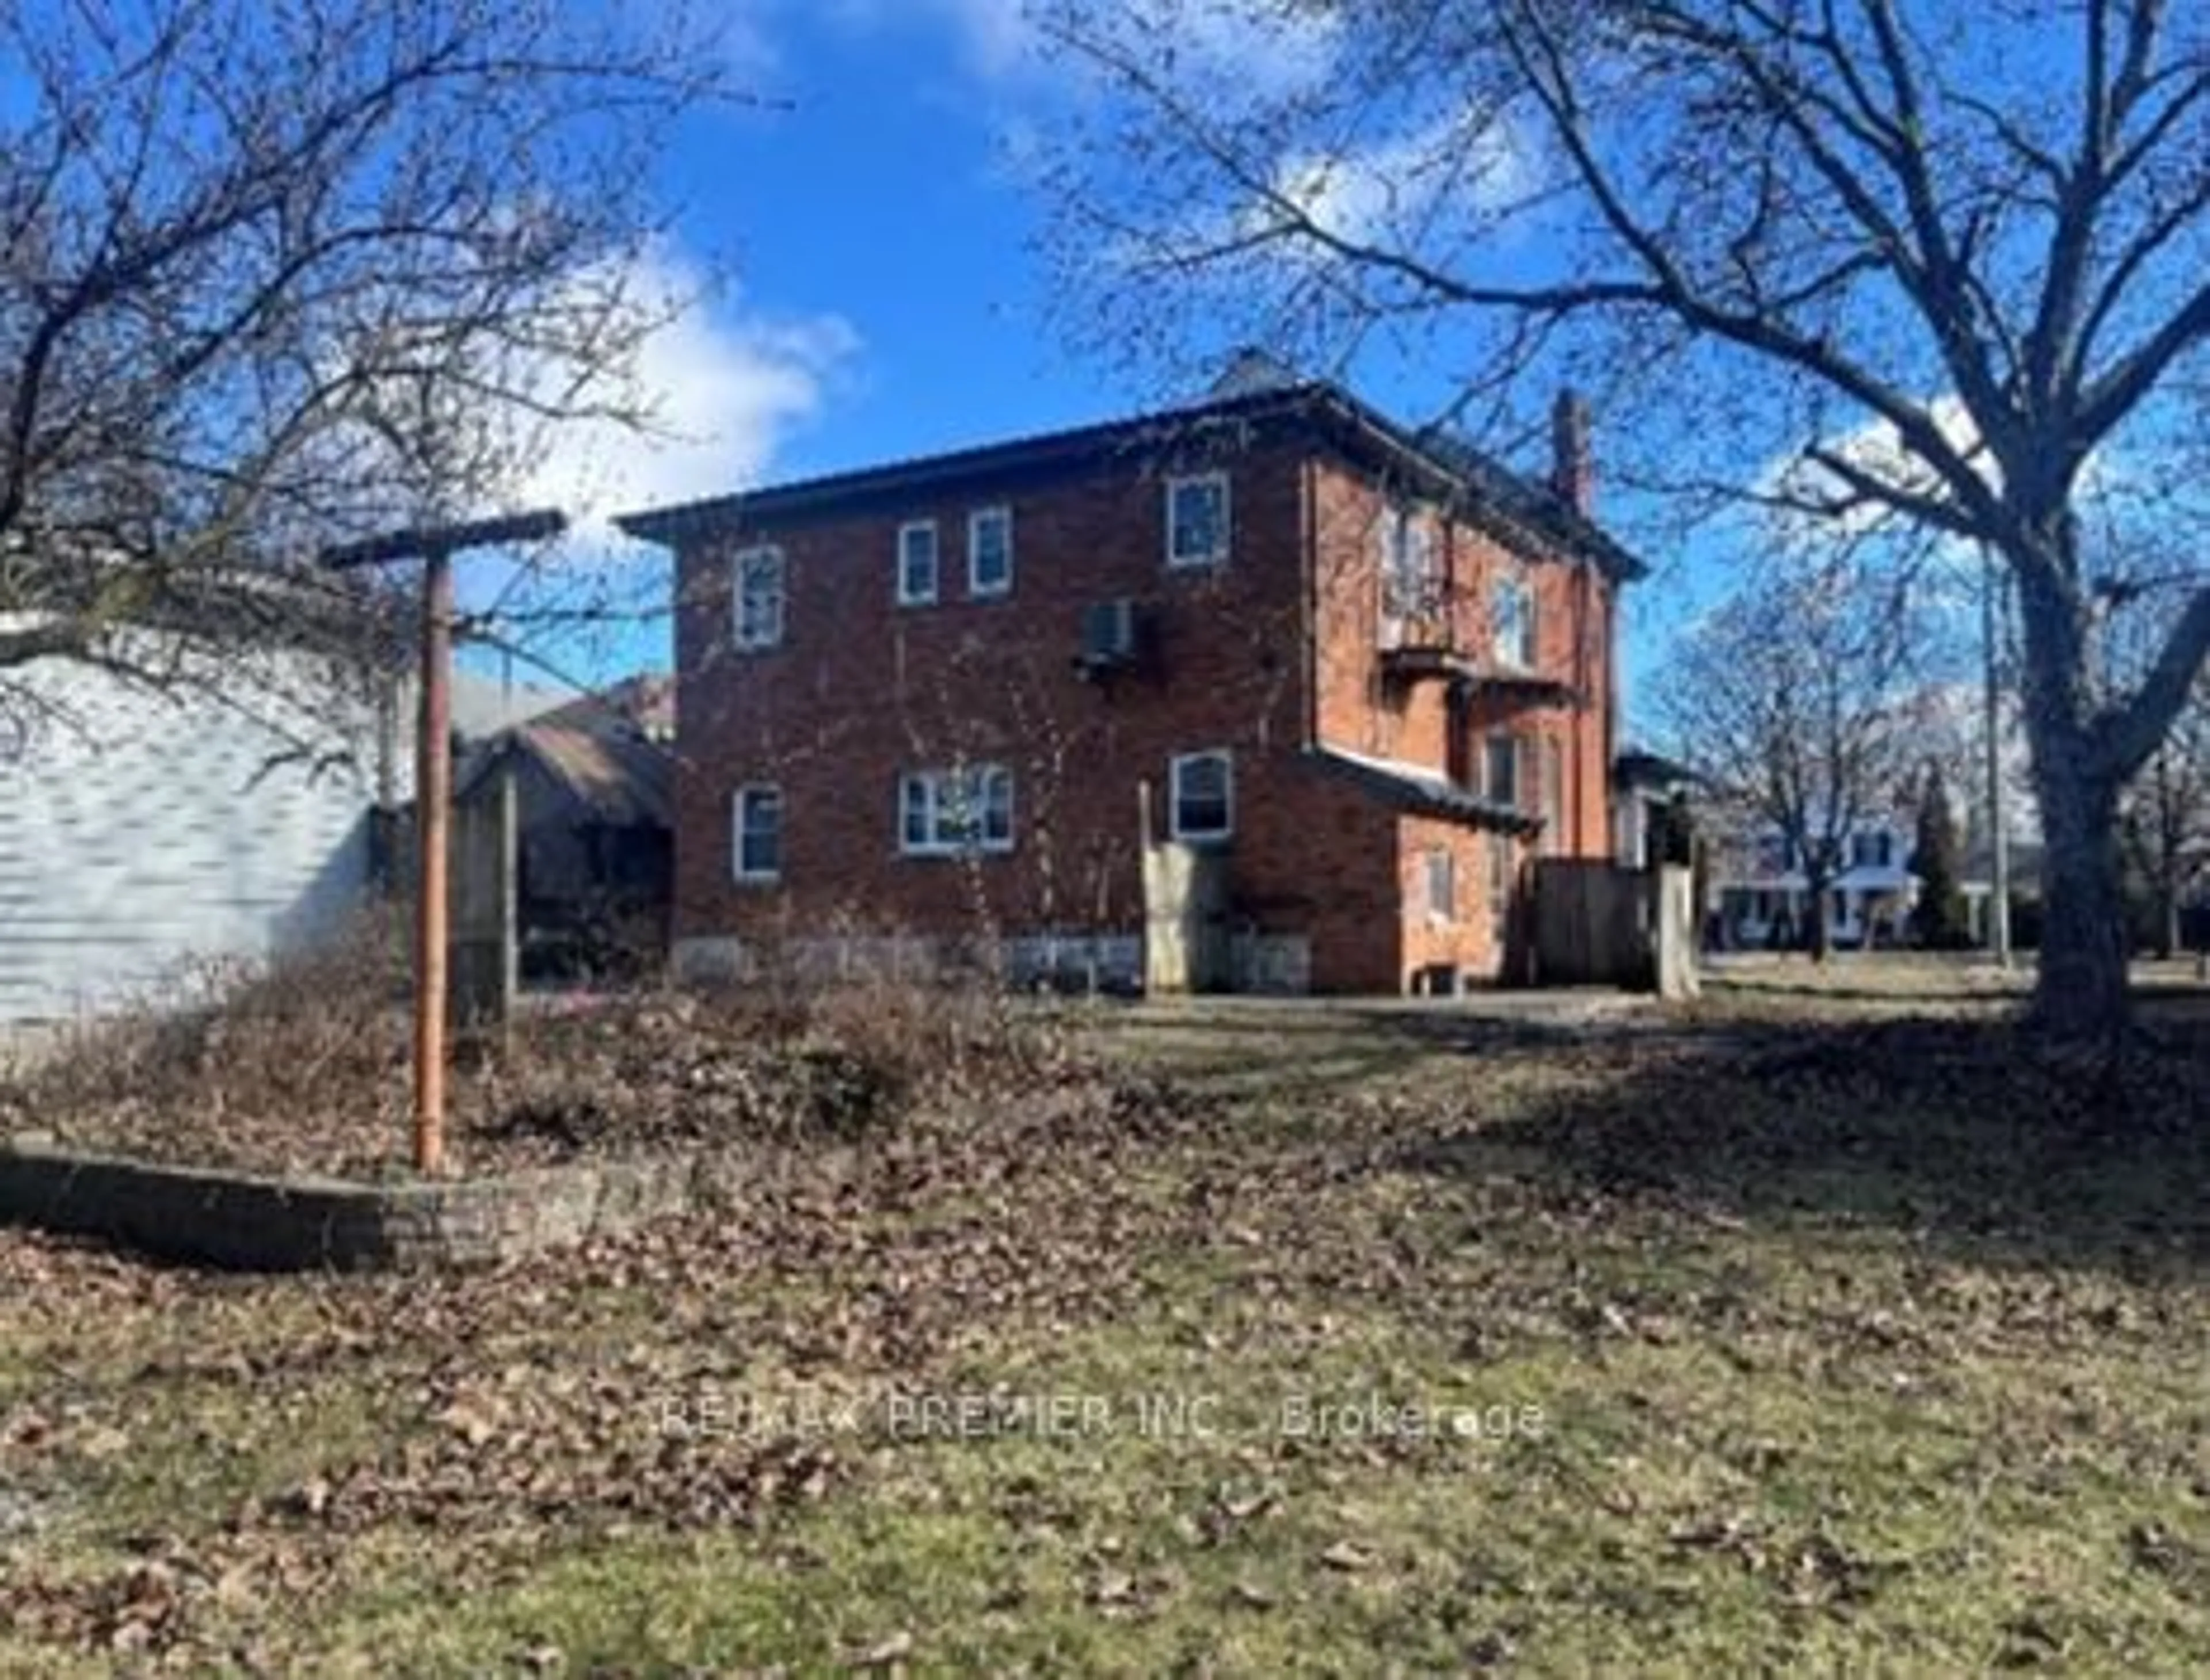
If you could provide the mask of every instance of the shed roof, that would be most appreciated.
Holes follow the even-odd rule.
[[[673,755],[664,747],[627,728],[590,728],[539,720],[520,724],[493,737],[462,776],[456,796],[467,800],[486,785],[492,770],[512,754],[533,763],[573,803],[581,819],[617,826],[673,827]]]

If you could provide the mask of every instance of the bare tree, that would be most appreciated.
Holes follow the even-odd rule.
[[[1839,561],[1814,568],[1776,567],[1747,579],[1718,609],[1681,638],[1665,673],[1663,710],[1676,752],[1706,777],[1721,806],[1737,823],[1778,839],[1790,869],[1802,873],[1807,891],[1809,950],[1822,961],[1829,949],[1828,905],[1832,885],[1848,866],[1851,837],[1868,820],[1891,816],[1911,753],[1911,638],[1890,589]]]
[[[666,300],[641,293],[634,276],[656,233],[648,166],[673,121],[719,92],[716,56],[661,8],[651,27],[559,0],[0,0],[0,672],[53,656],[118,663],[156,682],[187,668],[223,672],[228,653],[281,639],[312,642],[357,617],[311,562],[329,541],[394,523],[432,523],[500,502],[548,426],[583,416],[644,418],[631,357]]]
[[[2155,917],[2153,938],[2158,954],[2170,958],[2183,947],[2183,911],[2191,891],[2210,877],[2210,671],[2204,672],[2167,732],[2121,793],[2120,826],[2127,861],[2152,898]],[[2164,617],[2152,589],[2119,607],[2107,639],[2119,683],[2139,681],[2142,661],[2153,656]]]
[[[2127,1008],[2116,814],[2120,791],[2153,753],[2210,647],[2210,590],[2201,570],[2138,684],[2113,696],[2093,683],[2093,587],[2109,573],[2082,503],[2098,462],[2183,499],[2161,517],[2200,521],[2201,476],[2178,468],[2204,438],[2210,317],[2210,9],[2147,0],[1211,0],[1181,28],[1156,0],[1040,0],[1048,36],[1098,83],[1050,178],[1072,292],[1101,335],[1181,298],[1204,325],[1344,357],[1415,351],[1458,415],[1500,427],[1527,416],[1531,372],[1549,389],[1563,363],[1609,403],[1633,398],[1639,482],[1680,491],[1736,493],[1855,523],[1882,518],[1990,547],[2014,576],[2023,621],[2026,712],[2047,842],[2038,1018],[2069,1037],[2115,1032]]]

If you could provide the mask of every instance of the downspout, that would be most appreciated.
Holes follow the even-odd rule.
[[[1609,795],[1620,749],[1621,699],[1619,684],[1616,626],[1618,595],[1615,585],[1602,584],[1604,646],[1604,733],[1602,784]],[[1611,801],[1607,798],[1603,816],[1605,849],[1609,853],[1613,844]],[[1591,565],[1591,586],[1597,586],[1595,568]]]
[[[1319,746],[1319,662],[1317,592],[1317,475],[1313,459],[1307,452],[1300,460],[1299,540],[1300,560],[1299,623],[1303,656],[1303,748],[1309,752]]]

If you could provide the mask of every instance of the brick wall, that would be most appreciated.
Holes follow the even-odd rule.
[[[1294,456],[1251,450],[1219,462],[1231,475],[1233,552],[1220,567],[1175,572],[1164,564],[1163,471],[1101,470],[1051,484],[978,485],[959,498],[727,539],[681,553],[676,928],[679,939],[815,927],[841,914],[941,935],[974,932],[981,921],[1133,931],[1142,918],[1135,847],[1140,782],[1153,785],[1156,828],[1163,835],[1168,765],[1173,754],[1224,746],[1235,755],[1237,871],[1294,849],[1295,823],[1283,807],[1277,756],[1302,744],[1305,688],[1300,658],[1302,494]],[[898,776],[962,760],[1004,764],[1014,771],[1016,847],[1012,855],[955,859],[902,856],[897,825]],[[730,553],[749,541],[771,541],[785,553],[788,615],[782,645],[758,654],[731,650]],[[777,888],[747,887],[732,879],[730,791],[753,780],[777,784],[784,794],[784,870]],[[1117,596],[1138,602],[1150,649],[1143,668],[1102,681],[1083,680],[1074,668],[1084,607]],[[967,512],[990,505],[1012,510],[1015,575],[1006,599],[969,599],[964,549]],[[935,519],[942,558],[939,604],[900,607],[894,590],[897,530],[906,520]]]
[[[1385,682],[1380,673],[1376,529],[1389,486],[1279,438],[1200,457],[1098,460],[1045,477],[975,478],[957,494],[782,520],[691,543],[679,552],[676,937],[685,943],[898,929],[934,939],[1040,934],[1133,935],[1143,923],[1137,850],[1138,783],[1152,788],[1155,832],[1164,837],[1168,761],[1177,753],[1224,746],[1235,755],[1236,807],[1229,884],[1237,927],[1308,938],[1313,982],[1322,989],[1392,991],[1433,962],[1493,972],[1488,839],[1445,823],[1411,819],[1315,771],[1301,756],[1310,740],[1445,770],[1453,765],[1444,684]],[[923,859],[901,855],[898,777],[964,760],[1013,771],[1016,843],[1011,855]],[[1599,712],[1498,702],[1459,720],[1472,732],[1506,727],[1529,738],[1526,805],[1542,809],[1545,740],[1562,771],[1561,846],[1599,853],[1605,844],[1605,732]],[[1585,569],[1549,560],[1525,568],[1539,597],[1540,666],[1603,698],[1603,626]],[[1218,568],[1177,572],[1165,564],[1165,478],[1199,468],[1226,471],[1231,479],[1233,550]],[[732,555],[770,542],[784,555],[787,622],[778,647],[750,653],[732,647]],[[1484,645],[1489,581],[1512,561],[1487,533],[1459,523],[1441,534],[1453,632],[1464,649]],[[783,799],[783,870],[771,886],[739,883],[732,867],[732,793],[750,783],[775,785]],[[1150,649],[1144,668],[1102,683],[1075,670],[1083,608],[1117,596],[1137,602]],[[1011,511],[1015,577],[1004,599],[972,599],[967,579],[967,517],[990,506]],[[937,603],[899,605],[896,567],[901,525],[933,519],[939,536]],[[1456,858],[1457,912],[1445,925],[1426,911],[1424,857],[1437,844]]]
[[[1491,837],[1428,819],[1404,818],[1398,826],[1393,850],[1402,891],[1402,970],[1407,976],[1430,964],[1452,964],[1476,973],[1496,973],[1501,958],[1490,884],[1500,876],[1518,880],[1531,854],[1598,858],[1609,850],[1611,585],[1588,565],[1511,552],[1488,531],[1407,499],[1384,479],[1329,461],[1312,466],[1319,589],[1314,659],[1319,740],[1373,758],[1392,759],[1482,783],[1484,742],[1491,734],[1507,733],[1520,741],[1520,804],[1531,813],[1555,817],[1539,842],[1510,842],[1501,866],[1493,861]],[[1454,716],[1446,683],[1392,680],[1381,660],[1383,521],[1395,501],[1431,523],[1440,587],[1438,617],[1452,646],[1485,663],[1495,634],[1491,615],[1494,583],[1507,575],[1525,580],[1537,600],[1536,672],[1566,682],[1583,697],[1580,705],[1504,695],[1476,698]],[[1453,856],[1458,914],[1446,924],[1426,910],[1426,855],[1440,846]]]

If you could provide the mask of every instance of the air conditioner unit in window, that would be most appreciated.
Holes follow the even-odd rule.
[[[1125,598],[1094,602],[1084,607],[1082,617],[1080,652],[1077,662],[1086,673],[1096,673],[1124,668],[1135,663],[1138,656],[1138,620],[1134,601]]]

